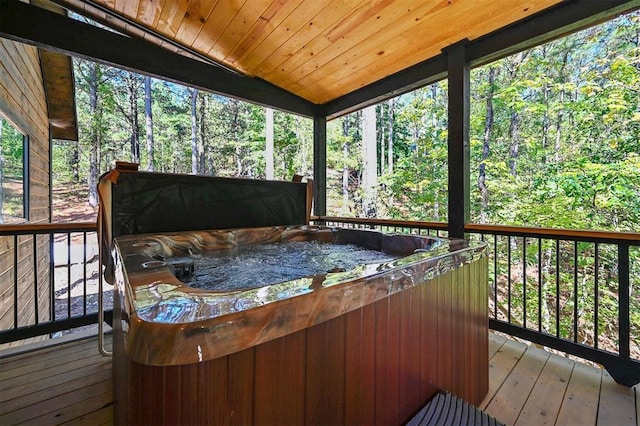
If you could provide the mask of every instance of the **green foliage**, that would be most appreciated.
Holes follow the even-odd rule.
[[[0,116],[0,223],[8,223],[22,220],[25,218],[24,197],[25,185],[24,178],[25,168],[24,158],[26,137],[20,130],[2,116]]]

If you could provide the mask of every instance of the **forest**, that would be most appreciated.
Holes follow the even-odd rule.
[[[25,137],[10,121],[0,114],[0,224],[13,223],[23,221],[25,217],[24,200],[24,184],[25,178],[24,169]]]
[[[635,13],[477,68],[471,73],[471,222],[546,227],[634,231],[640,221],[640,109],[639,14]],[[54,185],[73,183],[89,186],[89,204],[96,206],[95,187],[97,176],[112,167],[114,160],[138,162],[143,170],[241,177],[289,179],[295,174],[312,177],[312,122],[308,119],[75,58],[76,86],[80,141],[56,141],[54,148]],[[328,122],[328,214],[435,221],[447,221],[447,91],[445,80]],[[272,137],[273,151],[265,146]]]
[[[471,178],[471,223],[534,227],[638,232],[640,221],[640,13],[636,12],[471,70],[470,174]],[[150,171],[290,180],[294,174],[313,177],[313,151],[312,120],[79,59],[74,59],[80,140],[54,142],[53,161],[54,187],[78,185],[88,191],[88,204],[97,206],[95,190],[98,176],[112,167],[115,160],[131,161]],[[327,201],[328,215],[447,222],[447,83],[442,81],[330,121],[327,128]],[[588,344],[615,350],[617,337],[618,288],[616,246],[510,238],[495,242],[500,258],[489,278],[496,317]],[[640,358],[640,299],[635,291],[640,282],[640,249],[630,247],[632,354]],[[508,250],[523,254],[522,259],[512,260]]]

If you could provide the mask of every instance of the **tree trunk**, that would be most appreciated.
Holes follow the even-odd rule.
[[[151,93],[152,85],[151,77],[147,76],[144,80],[145,88],[145,119],[146,125],[147,147],[147,171],[154,171],[154,147],[153,126],[152,103],[152,97]]]
[[[99,64],[92,62],[89,65],[89,78],[88,82],[89,90],[89,104],[91,121],[90,140],[90,149],[89,192],[89,204],[95,208],[98,206],[98,198],[97,189],[99,170],[99,161],[98,154],[100,134],[99,125],[100,121],[98,115],[99,114],[98,107]]]
[[[192,174],[198,174],[198,158],[197,135],[197,105],[198,89],[192,89],[191,94],[191,137],[192,159]]]
[[[363,175],[362,184],[364,192],[363,198],[362,209],[363,216],[371,218],[376,217],[377,213],[376,201],[377,195],[377,150],[376,105],[365,108],[363,111],[363,136],[362,140],[363,158]]]
[[[265,125],[266,139],[265,158],[266,164],[266,179],[274,179],[274,111],[270,108],[266,108],[266,127]]]
[[[512,176],[517,176],[517,161],[519,153],[519,140],[518,129],[520,118],[518,112],[512,109],[510,117],[510,124],[508,134],[510,142],[509,151],[509,166],[510,172]]]
[[[554,159],[557,164],[561,161],[561,157],[560,153],[561,149],[561,138],[563,125],[564,111],[564,105],[566,93],[563,85],[560,91],[560,106],[557,113],[555,130],[556,130],[555,138],[554,151]],[[564,52],[561,67],[559,71],[559,77],[560,83],[565,83],[566,81],[565,71],[568,60],[569,51],[567,48]]]
[[[139,128],[138,111],[137,105],[138,103],[138,89],[136,75],[130,72],[127,79],[127,84],[129,99],[129,113],[131,129],[131,160],[133,163],[140,164]]]
[[[206,114],[207,116],[207,100],[208,98],[206,94],[199,96],[200,100],[199,130],[198,147],[197,145],[198,153],[198,168],[199,174],[205,174],[205,144],[207,137]]]
[[[550,90],[549,86],[547,82],[545,82],[543,88],[543,93],[544,109],[542,125],[542,147],[544,155],[543,162],[546,162],[546,148],[548,147],[549,119],[550,121],[549,114],[550,106],[549,104]],[[545,58],[547,57],[547,49],[546,45],[541,46],[542,52],[542,57]]]
[[[481,160],[479,167],[478,185],[481,195],[481,202],[480,223],[487,223],[488,219],[487,213],[489,197],[488,189],[486,183],[486,164],[485,162],[489,155],[490,151],[490,139],[494,121],[493,101],[495,77],[495,67],[490,67],[488,71],[488,83],[489,87],[487,95],[486,106],[486,112],[485,125],[483,137],[483,148]]]
[[[343,214],[348,214],[349,210],[348,206],[349,200],[349,168],[348,164],[349,154],[349,146],[348,142],[349,132],[349,116],[343,118],[343,132],[344,140],[342,148],[343,159],[342,182],[342,204]]]
[[[508,164],[511,176],[517,176],[517,164],[519,153],[519,147],[520,143],[519,136],[519,129],[520,117],[516,105],[509,105],[510,119],[508,132],[509,148],[509,157]],[[520,66],[528,55],[526,51],[513,56],[511,60],[508,63],[507,68],[509,75],[509,85],[513,85],[519,76],[518,71]]]

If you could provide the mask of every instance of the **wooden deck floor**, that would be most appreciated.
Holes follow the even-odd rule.
[[[0,353],[0,425],[16,425],[20,424],[37,425],[113,425],[112,367],[110,358],[99,355],[96,336],[80,339],[68,339],[54,346],[42,347],[34,351],[23,352],[11,351],[6,354]],[[106,342],[110,348],[111,342],[110,335],[107,335]]]
[[[616,384],[605,370],[586,365],[513,340],[502,337],[491,333],[489,342],[490,376],[490,389],[480,408],[507,425],[638,425],[639,419],[638,407],[640,403],[639,386],[631,388]]]
[[[490,334],[490,390],[480,408],[507,425],[541,425],[545,424],[572,425],[638,425],[639,386],[628,388],[616,384],[606,372],[494,334]],[[37,425],[113,425],[113,402],[110,358],[103,358],[97,351],[97,339],[93,337],[42,348],[32,352],[0,354],[0,425],[32,424]]]

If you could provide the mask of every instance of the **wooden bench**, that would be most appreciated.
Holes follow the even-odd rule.
[[[445,425],[460,426],[474,425],[491,426],[503,426],[503,424],[476,407],[448,392],[440,392],[415,415],[406,425],[409,426]]]

